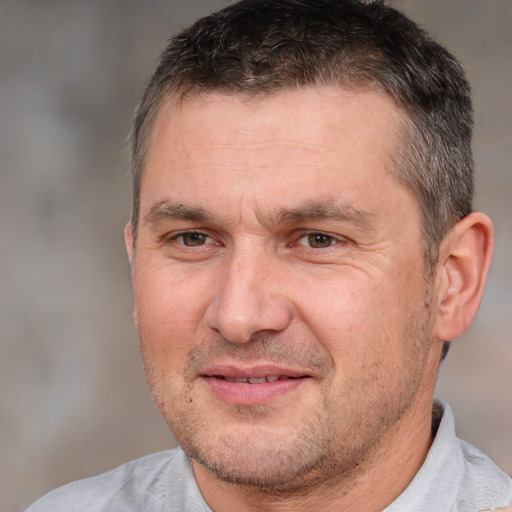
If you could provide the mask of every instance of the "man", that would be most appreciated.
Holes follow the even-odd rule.
[[[493,229],[488,216],[471,211],[473,165],[471,152],[472,114],[469,86],[457,61],[402,14],[380,3],[354,0],[244,0],[202,20],[172,40],[161,59],[137,109],[132,138],[133,213],[125,234],[134,285],[135,317],[146,374],[155,401],[181,448],[134,461],[110,472],[54,491],[32,506],[29,511],[140,511],[187,510],[458,511],[511,510],[512,482],[483,453],[455,438],[452,411],[433,397],[438,369],[451,341],[470,327],[479,306],[492,253]]]

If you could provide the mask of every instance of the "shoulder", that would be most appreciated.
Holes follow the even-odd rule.
[[[454,498],[452,510],[458,512],[508,511],[512,503],[512,478],[500,469],[491,458],[472,445],[456,437],[453,414],[447,403],[437,403],[444,408],[442,421],[438,432],[441,444],[445,443],[445,449],[438,451],[442,465],[438,468],[439,472],[444,475],[445,479],[456,492]],[[448,478],[445,470],[449,468],[451,474]]]
[[[405,491],[387,508],[385,512],[421,512],[428,511],[472,512],[507,511],[512,502],[512,479],[502,471],[491,459],[476,448],[457,438],[453,414],[449,406],[444,402],[437,400],[434,405],[433,424],[435,432],[435,437],[424,463]]]
[[[463,480],[460,485],[464,491],[460,495],[459,501],[461,509],[468,509],[482,511],[489,510],[489,503],[493,504],[492,510],[509,510],[512,505],[512,478],[506,474],[486,455],[473,446],[463,441],[459,441],[464,458],[464,467]]]
[[[122,510],[126,511],[147,510],[156,511],[165,510],[164,505],[164,481],[167,486],[174,476],[182,480],[187,473],[186,469],[193,476],[191,469],[186,467],[188,463],[188,459],[180,449],[160,452],[131,461],[103,474],[70,483],[54,490],[41,498],[28,508],[25,512],[82,512],[86,510],[90,512],[101,512],[109,510]]]

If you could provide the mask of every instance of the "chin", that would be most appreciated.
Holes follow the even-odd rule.
[[[202,433],[200,437],[190,436],[184,439],[177,435],[178,442],[187,454],[216,478],[230,484],[258,489],[270,493],[290,493],[306,487],[321,476],[323,480],[328,470],[327,461],[332,465],[333,457],[329,455],[325,440],[313,433],[318,434],[318,428],[304,428],[299,432],[291,432],[289,428],[278,429],[244,425],[231,428],[223,433],[211,431],[209,436]]]
[[[222,459],[202,456],[195,457],[196,461],[204,467],[216,478],[229,484],[257,489],[268,494],[287,494],[302,489],[318,479],[313,476],[319,473],[319,468],[323,465],[317,460],[311,460],[308,465],[304,465],[304,459],[296,464],[291,463],[289,453],[285,460],[270,451],[267,455],[260,453],[258,458],[254,459],[254,453],[243,456],[239,460],[223,456]]]

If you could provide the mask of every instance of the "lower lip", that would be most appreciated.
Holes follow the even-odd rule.
[[[280,380],[272,382],[267,382],[258,384],[240,383],[230,382],[223,379],[212,377],[203,377],[203,379],[209,387],[212,392],[225,403],[242,406],[247,406],[266,405],[274,400],[295,390],[311,379],[308,378],[301,378]]]

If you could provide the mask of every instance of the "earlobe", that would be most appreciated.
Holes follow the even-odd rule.
[[[473,322],[481,302],[486,280],[492,257],[494,242],[494,229],[491,221],[484,213],[472,213],[459,222],[441,244],[437,276],[437,282],[438,300],[436,322],[435,337],[440,340],[451,341],[465,332]]]

